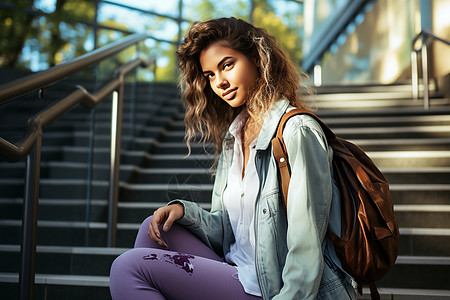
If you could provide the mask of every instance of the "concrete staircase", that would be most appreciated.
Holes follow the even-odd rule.
[[[184,198],[195,200],[208,210],[212,184],[209,169],[213,156],[204,152],[203,146],[193,145],[193,154],[185,159],[187,151],[183,141],[184,133],[182,105],[174,85],[155,85],[153,98],[149,100],[144,91],[140,93],[135,137],[130,136],[131,129],[125,121],[121,160],[117,248],[106,248],[106,224],[109,148],[109,108],[106,103],[96,110],[94,166],[90,206],[86,208],[86,184],[89,132],[89,113],[83,109],[76,109],[60,120],[44,134],[41,174],[36,280],[36,299],[110,299],[108,287],[110,266],[115,257],[133,246],[135,236],[141,221],[171,198]],[[425,111],[410,99],[407,86],[384,86],[380,87],[335,87],[323,90],[313,99],[319,108],[317,113],[339,136],[353,141],[363,148],[382,170],[390,182],[397,217],[401,228],[400,255],[392,271],[377,284],[383,299],[439,299],[450,298],[450,130],[450,101],[437,94],[433,95],[432,109]],[[5,295],[5,299],[16,299],[19,264],[24,163],[0,163],[0,295]],[[1,122],[0,131],[16,136],[8,131],[15,126]],[[125,120],[131,111],[126,105]],[[359,299],[369,299],[366,294]]]

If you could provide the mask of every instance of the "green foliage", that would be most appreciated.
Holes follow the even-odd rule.
[[[0,10],[0,66],[8,67],[10,68],[14,66],[18,59],[19,54],[24,46],[26,38],[29,34],[31,30],[30,26],[34,17],[26,12],[26,8],[33,6],[34,2],[33,0],[21,0],[14,2],[13,10]],[[7,1],[6,4],[13,4],[12,1]]]
[[[302,41],[300,36],[301,28],[301,24],[296,22],[297,21],[292,22],[292,19],[296,20],[299,13],[293,12],[284,16],[278,16],[276,15],[273,7],[269,4],[267,0],[257,0],[255,3],[255,8],[253,14],[254,25],[266,29],[271,34],[276,37],[282,48],[288,52],[295,61],[300,61],[302,54]],[[290,24],[288,25],[285,20],[291,20]]]
[[[92,26],[83,24],[92,24],[96,14],[94,1],[86,0],[56,0],[55,11],[48,13],[34,9],[36,13],[28,13],[35,6],[34,0],[8,0],[2,2],[11,4],[12,9],[0,9],[0,67],[13,67],[21,69],[42,69],[65,62],[93,50],[94,42],[94,34]],[[183,11],[190,15],[183,17],[195,20],[203,20],[225,16],[234,16],[248,21],[252,19],[255,25],[266,29],[277,38],[280,43],[295,60],[300,60],[302,45],[300,35],[302,23],[302,16],[298,11],[287,12],[283,16],[277,15],[274,6],[276,2],[285,0],[253,0],[254,9],[251,13],[251,0],[236,0],[229,2],[206,0],[198,0],[194,6],[186,2]],[[96,72],[110,74],[119,64],[124,63],[139,55],[145,58],[155,57],[158,61],[155,75],[149,76],[147,71],[145,75],[138,75],[144,78],[153,78],[159,81],[176,81],[177,73],[175,45],[161,42],[154,42],[140,45],[138,50],[134,47],[129,48],[100,66]],[[132,32],[137,24],[146,32],[150,34],[163,31],[175,21],[160,17],[137,13],[139,23],[128,25],[120,19],[110,19],[102,21],[102,25],[109,27]],[[98,33],[98,46],[106,45],[125,36],[119,31],[100,29]],[[171,34],[165,40],[178,41],[178,33]],[[189,26],[184,26],[185,31]]]
[[[162,52],[162,55],[168,58],[168,62],[166,66],[162,67],[156,67],[156,72],[155,77],[156,81],[169,82],[175,82],[178,74],[177,72],[178,72],[176,65],[176,58],[175,53],[176,49],[175,45],[171,45],[168,49]]]
[[[256,7],[254,13],[254,22],[256,26],[264,28],[271,34],[276,37],[281,46],[291,55],[294,60],[300,60],[302,52],[302,43],[298,33],[290,28],[282,22],[281,18],[276,16],[273,12],[265,12],[261,7]]]

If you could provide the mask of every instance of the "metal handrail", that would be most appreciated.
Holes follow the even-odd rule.
[[[348,25],[355,17],[371,0],[352,0],[354,1],[349,1],[348,5],[343,9],[342,13],[335,17],[332,23],[334,25],[330,28],[328,28],[320,33],[321,37],[317,39],[319,41],[314,45],[314,50],[310,51],[306,57],[304,57],[301,63],[301,67],[305,72],[310,73],[312,72],[315,66],[319,64],[318,62],[322,60],[324,54],[345,30]]]
[[[428,40],[430,39],[441,42],[449,46],[450,46],[450,41],[439,37],[432,33],[426,30],[422,30],[412,41],[411,63],[412,83],[412,98],[417,101],[419,97],[419,86],[418,82],[419,78],[418,67],[418,53],[421,52],[422,54],[422,77],[424,89],[423,94],[423,101],[424,109],[429,109],[430,106],[429,91],[428,60]],[[420,49],[416,49],[416,44],[420,37],[422,42]]]
[[[149,35],[136,33],[122,39],[83,55],[71,61],[53,67],[47,70],[39,72],[11,82],[0,85],[0,105],[8,102],[55,83],[88,67],[97,63],[102,60],[115,54],[142,40],[147,39]]]
[[[113,94],[111,137],[111,164],[109,180],[108,219],[108,231],[107,242],[110,247],[115,245],[116,235],[118,191],[122,118],[122,110],[124,83],[124,76],[139,66],[148,66],[150,63],[138,58],[119,68],[115,77],[93,95],[81,86],[64,98],[29,120],[28,124],[28,135],[18,147],[0,137],[0,155],[10,162],[15,162],[26,159],[26,168],[23,215],[22,223],[21,266],[19,277],[19,299],[34,299],[37,218],[39,194],[40,170],[40,163],[42,143],[42,135],[45,128],[77,105],[81,104],[89,108],[94,108],[108,96]],[[137,34],[99,49],[63,65],[27,77],[22,81],[14,81],[14,87],[11,82],[5,89],[0,91],[0,104],[8,102],[58,81],[78,71],[88,67],[146,38],[146,35]]]

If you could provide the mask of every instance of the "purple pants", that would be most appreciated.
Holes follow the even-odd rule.
[[[152,216],[143,222],[136,238],[135,247],[116,258],[111,267],[110,278],[110,291],[113,300],[131,299],[135,300],[146,299],[206,299],[223,300],[237,299],[253,300],[262,298],[245,293],[239,281],[236,267],[225,262],[200,240],[185,228],[175,223],[167,233],[160,230],[162,238],[169,246],[171,250],[166,250],[151,240],[147,233]]]

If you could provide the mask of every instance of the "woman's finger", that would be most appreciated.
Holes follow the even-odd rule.
[[[184,208],[182,205],[178,204],[174,204],[167,207],[170,208],[169,214],[167,218],[165,223],[164,224],[163,229],[166,233],[171,228],[174,222],[182,217],[184,213]]]
[[[159,226],[165,218],[164,216],[165,214],[163,210],[159,209],[154,213],[151,223],[150,221],[150,224],[148,233],[151,239],[160,245],[166,248],[168,248],[168,246],[161,237],[161,232],[160,234]]]

